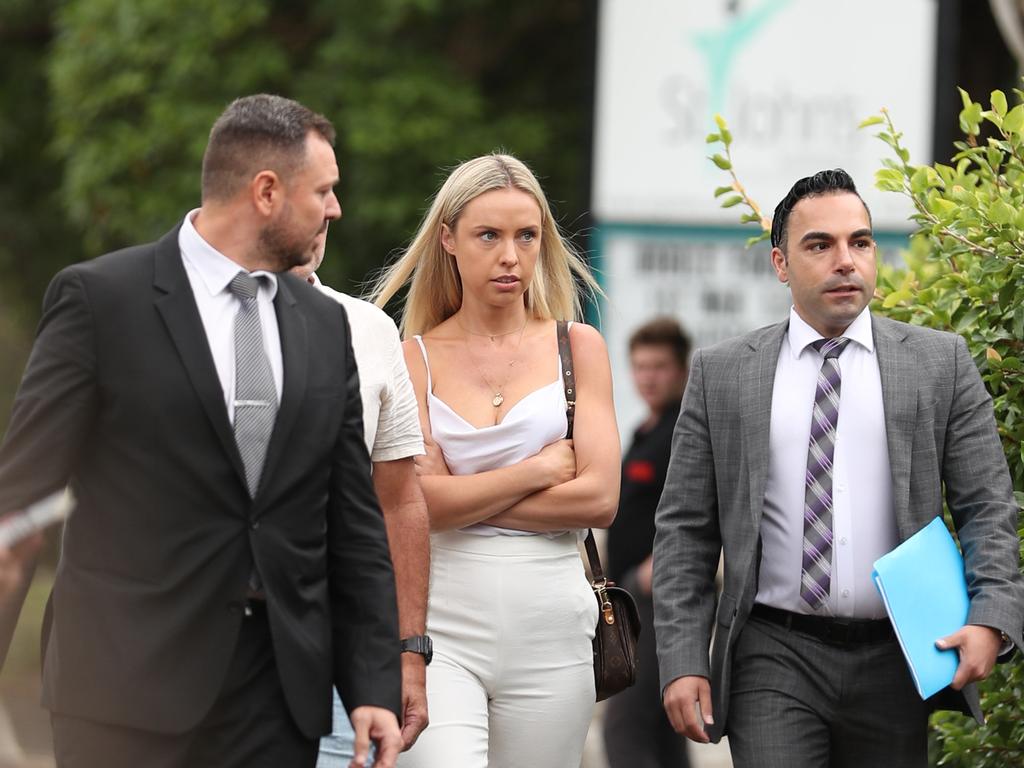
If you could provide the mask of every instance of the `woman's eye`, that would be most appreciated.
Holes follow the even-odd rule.
[[[522,239],[528,242],[531,242],[536,239],[536,233],[532,231],[524,231],[521,235]]]
[[[496,238],[496,234],[492,231],[488,231],[481,233],[481,238],[486,242],[493,242]]]

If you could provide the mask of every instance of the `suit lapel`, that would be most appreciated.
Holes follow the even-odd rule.
[[[872,326],[881,382],[887,443],[892,480],[893,508],[901,540],[904,540],[917,530],[910,511],[910,482],[912,449],[917,410],[917,394],[914,353],[904,343],[907,333],[900,326],[872,315]]]
[[[154,287],[158,293],[155,305],[165,324],[193,386],[221,444],[244,485],[245,471],[237,448],[225,405],[223,392],[191,287],[181,259],[178,237],[180,227],[176,227],[156,244]]]
[[[282,395],[263,470],[257,499],[265,489],[283,453],[306,393],[309,355],[307,327],[305,317],[299,312],[293,289],[288,283],[289,277],[281,273],[278,277],[278,289],[274,304],[279,329],[283,366],[283,386]]]
[[[749,386],[749,394],[745,393],[740,396],[740,402],[743,438],[747,445],[749,460],[749,490],[750,506],[755,526],[760,526],[767,475],[769,455],[770,420],[775,374],[783,335],[788,328],[788,320],[764,330],[761,336],[750,340],[750,353],[743,362],[740,377],[741,386]]]

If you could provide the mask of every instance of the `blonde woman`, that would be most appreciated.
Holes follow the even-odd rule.
[[[459,165],[442,186],[409,249],[380,279],[374,297],[381,306],[408,284],[402,322],[406,360],[417,396],[427,453],[417,465],[430,516],[432,568],[427,626],[435,651],[427,679],[430,726],[400,762],[403,767],[513,768],[563,768],[579,764],[595,698],[591,646],[598,611],[576,547],[580,529],[609,526],[616,510],[619,490],[619,446],[606,345],[596,329],[576,321],[569,326],[577,381],[575,441],[566,440],[566,408],[556,336],[556,321],[581,317],[577,284],[599,291],[584,262],[561,237],[542,190],[529,168],[513,157],[494,153]]]

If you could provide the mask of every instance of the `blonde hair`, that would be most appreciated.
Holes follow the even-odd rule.
[[[383,271],[371,289],[370,300],[381,308],[407,284],[409,288],[399,324],[404,338],[427,332],[454,314],[462,304],[462,286],[453,257],[444,250],[441,241],[442,224],[453,230],[466,206],[479,195],[489,191],[512,188],[528,193],[536,200],[541,212],[541,244],[537,267],[526,293],[526,309],[531,316],[543,319],[582,320],[582,306],[579,285],[590,299],[604,294],[583,258],[561,235],[544,194],[535,176],[523,162],[507,154],[493,153],[464,162],[454,169],[440,188],[410,245],[400,257]]]

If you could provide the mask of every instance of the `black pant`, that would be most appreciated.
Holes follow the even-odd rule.
[[[604,739],[609,768],[688,768],[685,737],[674,732],[662,705],[653,621],[653,604],[651,595],[641,595],[633,579],[626,579],[623,584],[633,595],[636,601],[642,628],[638,645],[638,676],[635,684],[609,699],[604,718]]]
[[[265,605],[255,604],[253,614],[243,620],[235,652],[222,689],[211,709],[196,728],[182,734],[167,734],[90,721],[84,718],[55,714],[51,715],[57,768],[251,768],[312,768],[316,764],[318,740],[305,737],[295,724],[284,697],[274,657]],[[161,691],[153,691],[151,695],[160,696]]]

